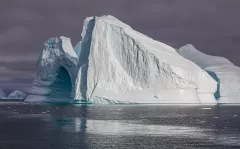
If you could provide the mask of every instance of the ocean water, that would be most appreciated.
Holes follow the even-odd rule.
[[[203,149],[212,148],[210,149],[240,148],[240,107],[223,105],[215,106],[174,106],[152,105],[120,105],[68,104],[35,104],[0,102],[0,149],[159,149],[171,149],[175,148],[190,149]]]

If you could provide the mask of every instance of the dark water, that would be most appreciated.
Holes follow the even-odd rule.
[[[106,106],[98,105],[44,105],[16,104],[9,104],[0,103],[0,149],[91,149],[165,149],[180,148],[184,149],[191,148],[212,148],[216,149],[227,148],[240,148],[240,107],[236,106],[215,106],[211,107],[189,106],[179,106],[127,105],[110,105]]]

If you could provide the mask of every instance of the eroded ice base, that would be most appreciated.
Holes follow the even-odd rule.
[[[126,103],[147,104],[200,104],[204,102],[205,104],[208,103],[214,104],[217,102],[214,102],[215,99],[213,95],[207,95],[199,96],[196,91],[195,89],[190,89],[170,90],[164,90],[158,91],[148,90],[131,92],[125,93],[127,92],[116,93],[111,91],[107,91],[99,88],[97,88],[90,99],[88,100],[94,103],[99,103],[103,104],[110,103]],[[201,101],[199,97],[203,98],[207,98],[202,101]]]

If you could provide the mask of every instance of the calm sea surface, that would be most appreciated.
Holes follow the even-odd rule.
[[[35,105],[23,103],[8,103],[0,102],[0,149],[92,149],[172,149],[176,148],[189,149],[201,149],[212,148],[210,149],[240,148],[240,106],[171,106],[149,105],[81,105],[59,104],[43,104]]]

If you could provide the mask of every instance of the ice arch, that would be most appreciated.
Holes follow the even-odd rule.
[[[57,74],[55,80],[50,86],[50,87],[52,90],[51,94],[49,95],[52,97],[70,97],[72,89],[72,81],[68,71],[65,67],[61,66],[60,66],[57,71]]]
[[[77,71],[77,64],[78,58],[72,46],[71,41],[69,38],[63,37],[59,37],[61,38],[51,38],[45,42],[43,51],[42,52],[38,60],[37,65],[37,77],[34,81],[33,85],[30,89],[28,93],[37,95],[56,96],[57,90],[61,90],[65,89],[67,95],[69,91],[70,93],[70,97],[74,94],[75,82]],[[62,83],[66,83],[68,85],[64,88]],[[57,87],[56,86],[59,82],[61,86]],[[59,81],[63,79],[63,82]]]

